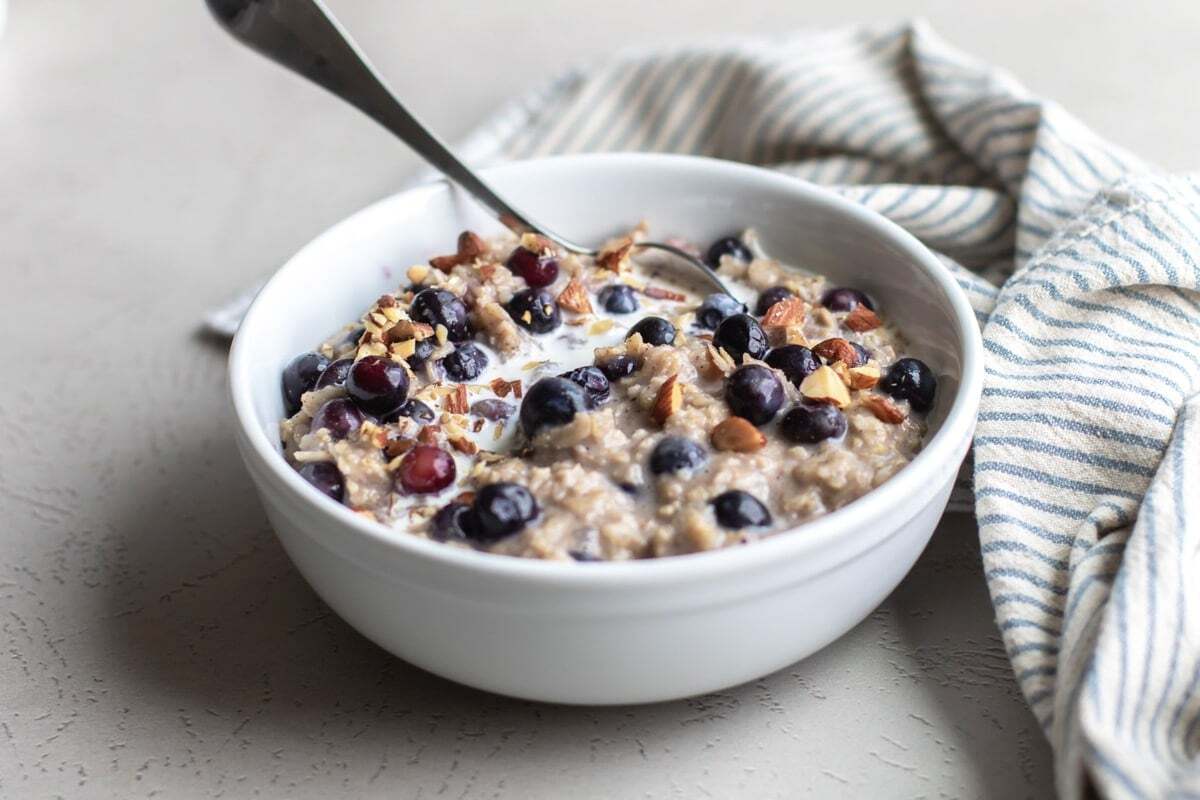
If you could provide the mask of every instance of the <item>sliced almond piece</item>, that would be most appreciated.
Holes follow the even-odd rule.
[[[905,413],[887,398],[876,394],[862,396],[862,404],[879,420],[888,424],[901,424],[906,418]]]
[[[601,249],[596,258],[597,266],[618,273],[622,272],[628,264],[630,254],[634,244],[632,237],[626,236],[608,243]]]
[[[757,451],[765,445],[767,440],[764,434],[749,421],[741,417],[734,416],[726,419],[713,428],[710,435],[713,446],[719,450],[746,453]]]
[[[558,295],[557,302],[561,307],[574,312],[588,315],[594,311],[586,290],[577,278],[572,278]]]
[[[843,323],[850,329],[857,332],[865,332],[880,327],[882,323],[879,317],[872,310],[861,304],[859,304],[848,314]]]
[[[841,408],[846,407],[850,401],[849,393],[845,384],[833,369],[827,366],[821,366],[802,381],[799,388],[802,395],[806,398],[815,402],[831,403]]]
[[[848,367],[858,366],[860,359],[859,353],[847,339],[834,337],[823,341],[812,347],[813,352],[829,363],[841,361]]]
[[[763,318],[762,325],[763,329],[778,328],[785,328],[803,322],[806,314],[805,304],[801,298],[793,296],[779,301],[770,306]]]
[[[675,413],[682,407],[682,385],[678,384],[678,375],[670,375],[662,385],[657,394],[651,412],[652,418],[661,426]]]
[[[861,366],[853,367],[849,368],[850,388],[859,390],[872,388],[877,384],[881,376],[881,371],[879,365],[874,362],[869,362]]]
[[[706,353],[708,358],[708,362],[714,370],[722,376],[726,376],[734,370],[736,366],[733,361],[725,351],[716,347],[710,342],[706,344]]]
[[[835,361],[829,366],[833,370],[848,388],[852,388],[852,379],[849,372],[849,367],[842,361]]]

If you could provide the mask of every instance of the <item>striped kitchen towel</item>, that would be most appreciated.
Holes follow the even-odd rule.
[[[859,28],[632,53],[568,75],[510,106],[463,146],[474,163],[584,151],[639,150],[698,154],[764,165],[829,187],[903,225],[939,253],[971,300],[985,335],[987,377],[974,451],[974,493],[987,580],[1016,678],[1055,749],[1058,789],[1063,797],[1165,797],[1200,796],[1200,406],[1196,396],[1200,367],[1200,186],[1189,177],[1171,176],[1100,139],[1055,104],[1033,97],[1010,77],[947,46],[921,23],[887,30]],[[236,308],[216,326],[236,325]]]

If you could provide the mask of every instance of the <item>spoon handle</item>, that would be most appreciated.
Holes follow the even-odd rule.
[[[509,227],[519,231],[543,230],[523,213],[509,204],[471,170],[436,136],[415,118],[394,95],[355,44],[319,0],[205,0],[220,25],[235,38],[252,49],[315,83],[358,108],[404,141],[424,159],[472,195]],[[573,245],[553,235],[559,242],[573,250]]]

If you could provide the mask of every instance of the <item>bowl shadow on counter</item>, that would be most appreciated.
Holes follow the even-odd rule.
[[[545,753],[586,760],[586,753],[571,755],[569,742],[587,741],[604,725],[637,732],[636,738],[685,748],[692,737],[700,748],[726,725],[730,736],[760,713],[786,708],[802,728],[806,708],[843,688],[848,665],[870,643],[885,649],[895,673],[881,679],[897,687],[932,693],[943,713],[938,727],[966,732],[956,740],[957,758],[985,763],[995,753],[979,719],[990,701],[1017,692],[996,635],[974,647],[947,643],[948,630],[990,610],[979,572],[977,539],[970,521],[951,531],[944,524],[910,576],[865,622],[823,652],[759,681],[700,698],[640,707],[583,708],[548,705],[505,698],[451,683],[401,661],[362,637],[327,608],[294,569],[268,525],[224,421],[218,417],[177,443],[190,457],[173,459],[130,496],[113,522],[121,534],[125,566],[108,591],[104,633],[142,703],[165,714],[185,709],[218,717],[226,729],[253,724],[256,740],[281,748],[305,744],[331,723],[365,726],[364,738],[380,747],[431,746],[440,739],[449,750],[462,749],[461,728],[478,728],[483,738],[473,744],[503,754],[513,731],[537,730]],[[934,605],[937,585],[971,595],[961,603]],[[979,673],[977,687],[961,676]],[[982,651],[988,668],[978,672]]]

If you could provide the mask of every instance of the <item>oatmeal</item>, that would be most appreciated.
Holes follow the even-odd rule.
[[[735,295],[703,295],[673,281],[661,261],[636,249],[641,229],[606,246],[595,259],[564,253],[542,237],[508,235],[487,240],[465,231],[454,251],[408,269],[408,285],[379,298],[358,320],[289,364],[282,377],[287,418],[280,424],[285,456],[311,484],[335,500],[404,534],[515,556],[586,561],[634,559],[704,551],[753,541],[840,508],[887,480],[919,451],[937,383],[926,364],[905,355],[906,344],[871,297],[776,261],[760,251],[752,232],[714,242],[706,256]]]

